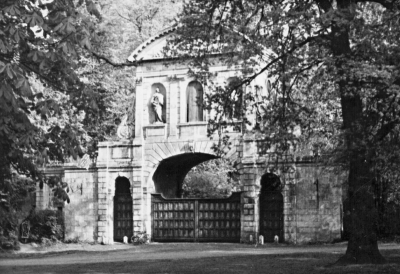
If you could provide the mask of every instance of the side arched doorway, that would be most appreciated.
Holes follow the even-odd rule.
[[[124,177],[118,177],[115,182],[114,212],[114,241],[123,241],[123,237],[127,236],[129,241],[133,235],[133,202],[132,197],[130,191],[130,183],[128,179]]]
[[[282,186],[279,177],[271,173],[267,173],[262,176],[261,181],[260,206],[260,235],[263,235],[265,242],[274,242],[275,235],[279,237],[279,242],[283,242],[283,227],[283,196],[281,192]]]

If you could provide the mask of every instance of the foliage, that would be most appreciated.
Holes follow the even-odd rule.
[[[29,176],[34,180],[43,180],[37,168],[50,160],[63,160],[68,157],[76,157],[83,154],[82,143],[87,138],[80,119],[81,106],[85,106],[86,110],[96,108],[95,101],[92,91],[83,84],[75,72],[81,54],[84,48],[91,49],[91,40],[95,38],[94,30],[96,18],[89,15],[86,11],[95,13],[92,1],[80,1],[76,4],[72,1],[38,1],[19,0],[15,1],[1,1],[0,6],[0,149],[2,157],[2,184],[11,178],[12,171]],[[84,5],[86,14],[82,12]]]
[[[64,240],[64,243],[71,244],[76,244],[81,243],[80,239],[77,235],[77,237]]]
[[[130,51],[156,31],[172,20],[171,14],[161,13],[161,9],[170,9],[180,5],[166,1],[149,1],[140,3],[125,1],[106,1],[97,6],[92,0],[70,1],[55,0],[51,1],[8,0],[0,3],[0,98],[0,118],[0,148],[7,165],[11,164],[17,172],[35,177],[39,176],[35,163],[41,165],[51,160],[63,161],[71,157],[75,158],[87,152],[95,157],[96,142],[113,134],[117,118],[121,118],[121,114],[127,112],[133,117],[132,101],[134,85],[131,79],[135,71],[129,68],[117,70],[109,66],[104,66],[100,60],[104,60],[118,68],[128,65],[115,63],[126,57]],[[121,14],[118,5],[129,7],[126,14]],[[118,36],[124,40],[114,39]]]
[[[137,234],[131,237],[131,242],[135,245],[148,244],[150,240],[150,236],[144,231],[140,232],[137,232]]]
[[[99,26],[99,31],[101,34],[101,42],[107,44],[102,50],[107,50],[107,54],[115,61],[125,61],[132,51],[136,49],[139,45],[152,36],[156,35],[160,31],[173,23],[177,14],[181,9],[182,5],[182,1],[170,0],[165,1],[159,0],[118,0],[114,1],[108,0],[102,2],[101,7],[103,18]]]
[[[56,210],[40,210],[36,211],[32,211],[30,215],[27,218],[30,224],[30,231],[29,240],[46,244],[49,240],[54,241],[58,240],[62,240],[64,236],[63,225],[63,219]]]
[[[216,113],[213,124],[221,123],[238,98],[243,98],[243,114],[253,111],[257,113],[257,123],[253,124],[265,139],[265,150],[272,147],[282,155],[289,155],[305,145],[325,156],[330,164],[340,165],[349,172],[348,191],[350,222],[350,238],[346,254],[341,262],[383,262],[377,247],[377,232],[376,185],[381,179],[396,182],[398,177],[400,143],[399,62],[400,57],[398,20],[400,7],[398,1],[346,1],[342,0],[274,1],[244,0],[208,1],[189,1],[184,7],[176,37],[170,44],[168,55],[183,55],[193,60],[191,71],[215,92],[208,95],[208,107]],[[207,70],[215,61],[242,67],[239,84],[235,87],[222,87],[214,84],[215,76]],[[252,91],[240,92],[240,85],[246,86],[268,73],[268,82],[258,85]],[[222,54],[223,58],[213,58],[215,53]],[[239,91],[239,95],[231,95]]]
[[[182,188],[183,197],[188,198],[222,198],[229,197],[232,191],[239,187],[238,174],[236,169],[225,159],[215,159],[200,164],[190,170],[186,176],[183,183]]]
[[[0,247],[4,243],[9,244],[11,248],[18,248],[18,236],[19,230],[18,223],[17,212],[20,211],[29,193],[34,192],[35,188],[35,183],[31,179],[20,176],[14,173],[11,180],[7,179],[0,181]]]
[[[0,181],[2,225],[5,235],[17,234],[17,221],[15,216],[26,193],[32,191],[37,181],[42,184],[47,182],[38,169],[51,160],[63,161],[69,157],[76,157],[84,153],[84,146],[88,138],[82,123],[82,111],[96,111],[96,97],[92,90],[84,85],[75,71],[79,62],[79,57],[84,49],[91,50],[91,40],[95,39],[95,22],[99,19],[89,14],[99,15],[92,0],[86,0],[77,2],[56,0],[52,1],[8,0],[0,2]],[[68,201],[68,196],[62,188],[55,185],[55,195]],[[14,172],[19,176],[12,176]]]

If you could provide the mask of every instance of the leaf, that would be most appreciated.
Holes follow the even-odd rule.
[[[68,55],[69,54],[68,47],[66,42],[65,41],[62,45],[62,49],[65,54]]]
[[[18,89],[24,85],[25,79],[24,77],[18,77],[15,85]]]
[[[32,56],[32,60],[35,62],[39,61],[38,60],[38,53],[39,52],[35,51]]]
[[[9,78],[12,79],[13,79],[14,75],[14,71],[13,71],[11,66],[8,64],[6,67],[6,71]]]
[[[0,74],[5,70],[6,66],[1,60],[0,63]]]
[[[4,84],[2,87],[4,97],[9,101],[11,101],[12,94],[12,90],[11,88],[8,84]]]
[[[55,32],[59,31],[64,25],[63,22],[59,23],[53,30]]]
[[[32,19],[30,23],[30,27],[36,26],[41,27],[42,27],[43,23],[44,22],[42,17],[35,12],[32,17]]]
[[[69,34],[76,31],[76,30],[72,23],[68,22],[66,25],[66,32]]]
[[[2,39],[0,39],[0,51],[4,53],[8,52],[7,51],[7,49]]]
[[[25,79],[22,88],[21,86],[22,95],[28,97],[32,96],[33,93],[32,92],[31,87],[28,80]]]

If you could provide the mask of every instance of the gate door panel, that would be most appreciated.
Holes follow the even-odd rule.
[[[279,241],[283,241],[283,195],[278,191],[271,191],[269,192],[262,192],[260,196],[260,235],[264,235],[265,242],[273,242],[276,234],[279,238]]]
[[[130,184],[128,179],[123,177],[118,177],[116,181],[116,189],[114,199],[114,241],[123,241],[123,237],[127,236],[129,241],[133,235],[133,202],[132,197],[130,191]]]
[[[168,240],[177,240],[183,241],[190,240],[195,238],[195,201],[181,201],[179,202],[162,199],[160,194],[156,199],[153,195],[152,203],[153,231],[153,239]]]
[[[235,193],[227,199],[165,199],[159,194],[152,194],[152,232],[153,230],[152,240],[157,241],[205,241],[240,242],[240,193]]]
[[[236,199],[223,201],[219,200],[199,200],[199,210],[198,217],[199,215],[198,228],[199,233],[198,236],[198,241],[212,241],[235,242],[240,241],[240,195]]]
[[[123,241],[123,237],[126,236],[131,239],[133,232],[133,227],[132,204],[132,198],[129,193],[128,195],[119,195],[115,196],[114,215],[114,241]]]

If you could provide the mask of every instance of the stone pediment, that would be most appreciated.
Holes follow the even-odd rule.
[[[137,47],[128,58],[128,62],[143,61],[148,60],[163,59],[164,55],[163,50],[167,43],[168,38],[171,38],[174,33],[180,25],[176,25],[165,29],[156,35],[150,38]],[[261,63],[265,63],[267,60],[271,60],[271,57],[276,57],[276,54],[269,49],[265,48],[261,57],[256,60]],[[209,49],[211,54],[221,54],[220,46],[217,44],[213,44]],[[231,31],[247,40],[250,40],[250,38],[243,34],[239,32],[234,30],[229,30]]]
[[[163,57],[163,50],[167,43],[167,39],[171,36],[176,29],[176,26],[165,29],[158,34],[152,37],[147,40],[134,50],[130,56],[128,57],[128,61],[132,62],[137,61],[160,59],[164,58]]]

